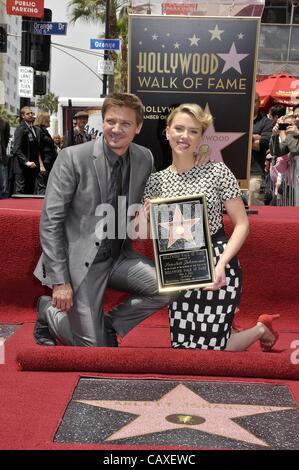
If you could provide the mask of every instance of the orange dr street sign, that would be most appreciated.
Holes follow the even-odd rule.
[[[44,0],[6,0],[6,8],[7,14],[11,15],[24,16],[43,18],[44,14]]]

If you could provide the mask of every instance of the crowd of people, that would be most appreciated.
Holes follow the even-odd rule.
[[[295,157],[299,155],[299,105],[295,105],[291,110],[287,110],[285,106],[281,105],[275,105],[270,108],[268,114],[262,113],[260,109],[260,97],[256,92],[255,99],[254,116],[252,142],[252,148],[251,169],[249,191],[249,205],[278,205],[284,195],[284,200],[282,205],[292,205],[293,201],[294,183],[294,171]]]
[[[47,112],[38,112],[36,117],[30,107],[26,106],[22,108],[20,113],[21,119],[20,125],[15,130],[9,154],[8,153],[8,146],[10,138],[10,127],[8,122],[0,117],[0,139],[1,143],[0,164],[0,198],[8,198],[11,194],[20,195],[44,195],[46,190],[49,175],[60,150],[70,145],[75,145],[92,140],[92,136],[85,131],[85,127],[88,121],[88,113],[81,111],[75,114],[73,123],[74,125],[71,139],[67,132],[64,136],[56,135],[52,137],[48,130],[50,126],[50,114]]]
[[[252,329],[240,330],[233,321],[239,304],[242,285],[242,272],[236,256],[248,235],[248,222],[239,187],[234,176],[224,163],[210,163],[207,154],[198,160],[197,150],[204,131],[212,121],[212,116],[193,103],[183,104],[173,110],[167,119],[166,136],[172,151],[172,164],[166,169],[154,174],[154,159],[150,150],[132,142],[142,128],[144,108],[138,96],[125,93],[115,93],[105,98],[102,109],[103,135],[98,139],[62,149],[51,171],[41,218],[41,243],[43,252],[35,270],[36,277],[44,284],[52,288],[52,297],[42,296],[38,302],[38,315],[34,330],[35,342],[45,346],[66,345],[118,347],[118,338],[127,334],[132,328],[161,307],[168,305],[172,344],[173,348],[213,349],[242,352],[258,339],[264,351],[270,350],[279,337],[272,324],[277,316],[261,315]],[[164,294],[159,293],[155,267],[152,261],[133,250],[127,229],[135,219],[148,223],[150,199],[157,196],[162,197],[189,195],[200,192],[206,193],[215,265],[215,279],[213,284],[200,289],[186,290]],[[126,291],[131,295],[104,315],[103,300],[107,286]],[[229,240],[225,235],[222,215],[224,206],[235,228]],[[125,227],[121,235],[110,228]],[[136,217],[136,206],[140,212]]]

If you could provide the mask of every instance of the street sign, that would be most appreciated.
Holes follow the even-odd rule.
[[[115,51],[120,51],[121,45],[121,40],[119,39],[90,39],[90,49],[106,50]]]
[[[7,14],[12,15],[21,16],[25,16],[41,18],[44,16],[44,0],[36,0],[32,1],[30,0],[26,1],[16,0],[6,0],[6,8]]]
[[[50,22],[44,21],[46,22],[41,22],[37,21],[32,23],[31,24],[31,32],[36,35],[66,35],[67,31],[67,23]]]
[[[23,66],[19,66],[18,87],[18,93],[20,97],[29,98],[33,97],[33,89],[34,73],[34,69],[31,67]]]
[[[98,65],[97,69],[97,73],[99,74],[106,75],[114,75],[114,61],[112,60],[107,60],[99,59],[97,65]]]

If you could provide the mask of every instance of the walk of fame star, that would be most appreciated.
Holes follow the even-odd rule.
[[[136,415],[132,421],[111,434],[105,441],[121,439],[172,430],[187,428],[240,441],[265,447],[270,445],[266,442],[260,439],[233,420],[240,417],[252,416],[259,414],[272,413],[277,411],[290,410],[292,407],[256,405],[221,403],[215,403],[207,401],[184,385],[180,384],[165,394],[158,400],[146,401],[90,400],[76,400],[81,403],[96,407],[109,409]]]
[[[216,131],[213,122],[203,134],[202,141],[203,145],[207,145],[209,149],[206,149],[206,153],[208,150],[211,156],[209,160],[217,162],[223,162],[222,151],[228,146],[237,140],[245,134],[244,132],[220,132]],[[208,104],[206,104],[205,109],[205,113],[211,114],[210,109]],[[199,151],[203,151],[200,146]]]
[[[172,222],[168,222],[160,223],[161,226],[167,230],[169,236],[168,240],[167,249],[174,245],[177,240],[183,239],[187,241],[191,242],[195,244],[194,236],[191,231],[192,227],[199,222],[200,218],[190,219],[184,219],[182,214],[178,206],[176,206],[174,216]]]

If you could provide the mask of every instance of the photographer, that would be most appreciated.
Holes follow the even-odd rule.
[[[287,125],[282,118],[279,119],[273,128],[272,132],[273,142],[274,143],[273,150],[275,156],[284,155],[290,153],[291,157],[295,157],[299,155],[299,104],[293,107],[293,114],[286,117],[293,117],[293,123]],[[276,137],[276,139],[273,138]]]
[[[275,189],[274,194],[275,206],[276,204],[276,200],[282,197],[282,193],[286,193],[283,195],[288,198],[292,195],[294,168],[294,155],[290,152],[286,142],[292,132],[297,133],[298,129],[295,124],[295,118],[293,113],[279,119],[273,128],[270,143],[270,151],[272,158],[270,169],[270,177]],[[282,181],[285,181],[286,187],[284,191],[281,185]],[[270,203],[273,205],[274,201]]]

